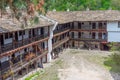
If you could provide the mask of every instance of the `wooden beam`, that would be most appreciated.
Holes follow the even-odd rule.
[[[82,32],[107,32],[107,30],[105,29],[93,29],[89,30],[81,29],[72,29],[69,31],[73,32],[77,32],[75,31]]]
[[[24,42],[24,34],[23,33],[24,29],[22,32],[22,45],[24,45],[23,40]]]
[[[53,37],[59,36],[70,31],[70,29],[63,31],[60,33],[54,34]]]

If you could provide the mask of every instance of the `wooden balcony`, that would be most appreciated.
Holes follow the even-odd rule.
[[[89,41],[102,42],[107,42],[107,39],[97,39],[85,38],[70,38],[70,40],[83,41]]]
[[[48,33],[47,35],[43,35],[30,38],[25,39],[15,42],[9,44],[3,45],[1,47],[1,52],[0,50],[1,53],[12,50],[17,48],[31,43],[36,41],[44,39],[48,37]]]
[[[61,32],[71,29],[68,27],[65,28],[57,30],[54,30],[53,34],[54,32],[54,34],[61,33]]]
[[[71,31],[75,31],[84,32],[107,32],[107,30],[105,29],[71,29]]]
[[[24,60],[26,59],[21,59],[23,60],[18,62],[14,64],[13,64],[9,67],[1,71],[0,72],[1,73],[3,73],[0,77],[6,77],[11,75],[16,72],[17,72],[22,69],[26,67],[28,65],[35,62],[36,61],[46,55],[47,55],[48,51],[49,50],[44,50],[41,55],[38,55],[32,59],[28,61]],[[10,67],[11,67],[11,68],[10,69]]]
[[[58,47],[68,41],[69,41],[69,37],[67,37],[59,41],[57,41],[57,42],[53,44],[53,49],[57,48]]]

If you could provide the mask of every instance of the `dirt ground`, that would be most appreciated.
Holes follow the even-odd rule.
[[[112,74],[109,68],[104,65],[104,63],[108,57],[110,54],[111,56],[111,52],[94,50],[89,50],[91,51],[85,50],[71,49],[67,49],[62,52],[61,53],[59,57],[60,58],[58,58],[54,60],[50,63],[45,64],[47,65],[48,64],[52,64],[46,68],[44,66],[45,73],[37,78],[36,80],[120,80],[120,75],[113,73]]]
[[[110,53],[111,55],[111,53],[103,51],[95,51],[79,50],[70,50],[72,49],[64,51],[62,55],[60,57],[65,63],[68,66],[63,68],[65,69],[59,69],[58,72],[59,72],[58,75],[59,79],[62,80],[114,80],[111,75],[110,72],[103,67],[102,66],[101,64],[103,64],[101,60],[99,60],[101,56],[102,58],[103,56],[105,57],[109,55]],[[94,59],[97,58],[99,59]]]

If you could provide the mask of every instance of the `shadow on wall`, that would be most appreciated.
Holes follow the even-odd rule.
[[[111,76],[112,76],[114,80],[120,80],[120,52],[119,54],[117,53],[113,53],[115,54],[110,55],[108,59],[107,58],[105,62],[104,63],[104,64],[109,70],[111,74]]]

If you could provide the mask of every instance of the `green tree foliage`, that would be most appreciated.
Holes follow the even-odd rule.
[[[68,7],[71,11],[80,10],[86,10],[84,9],[89,8],[91,10],[107,10],[111,8],[112,9],[116,10],[120,10],[120,0],[45,0],[46,4],[45,7],[47,10],[51,10],[56,9],[58,11],[64,11],[68,9]]]

